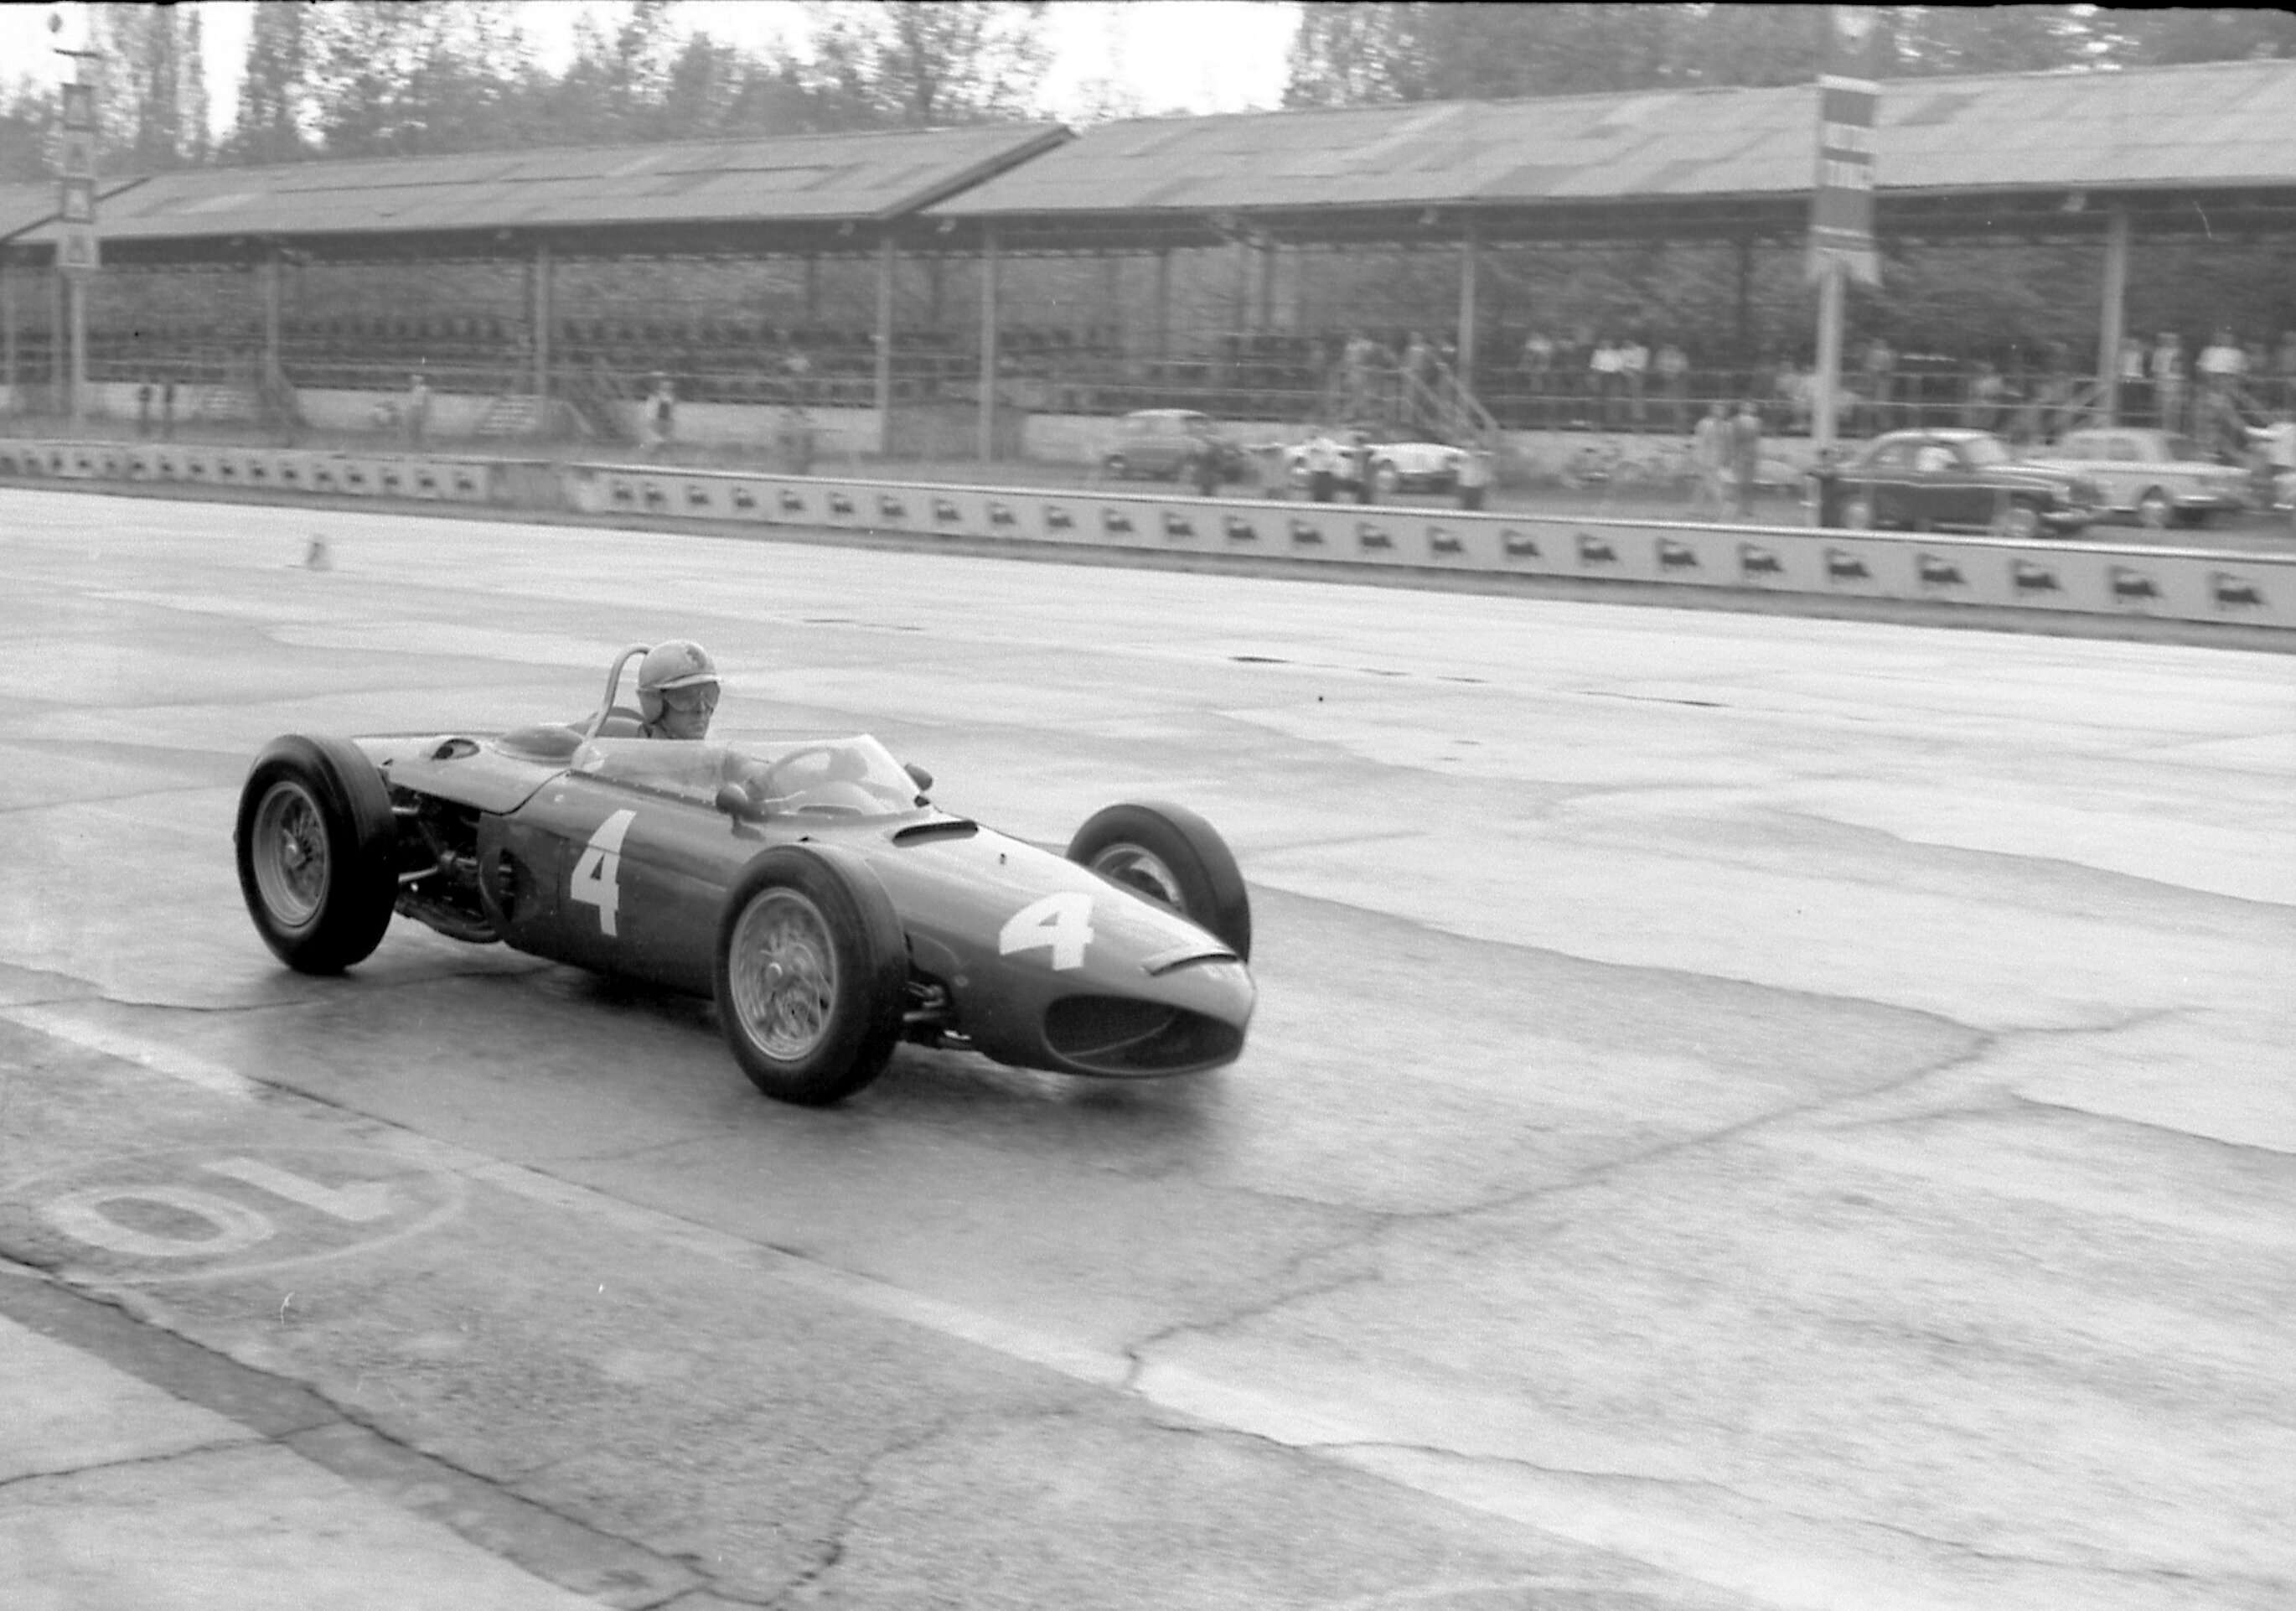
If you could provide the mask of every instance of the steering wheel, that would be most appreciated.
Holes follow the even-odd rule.
[[[831,744],[814,744],[799,748],[765,765],[763,769],[752,775],[751,790],[756,796],[767,801],[781,798],[775,786],[775,779],[787,769],[800,761],[816,755],[840,756],[843,752]],[[836,769],[833,766],[822,781],[834,780]]]

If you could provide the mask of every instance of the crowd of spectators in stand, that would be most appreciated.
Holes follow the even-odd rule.
[[[1179,341],[1185,352],[1162,358],[1129,351],[1114,328],[1017,325],[999,333],[999,382],[1010,401],[1046,411],[1111,414],[1148,407],[1196,407],[1237,420],[1382,419],[1426,424],[1410,400],[1461,368],[1456,347],[1439,332],[1357,328],[1320,335],[1258,331]],[[1603,429],[1687,436],[1710,403],[1749,401],[1767,432],[1808,433],[1816,399],[1806,355],[1726,358],[1686,333],[1621,324],[1493,332],[1477,344],[1471,390],[1500,426],[1516,429]],[[732,316],[635,320],[569,316],[552,327],[552,366],[567,385],[634,401],[646,397],[655,371],[669,376],[679,402],[866,406],[875,399],[878,343],[872,329]],[[1840,433],[1856,437],[1912,423],[1980,426],[2020,442],[2048,441],[2094,409],[2101,382],[2056,342],[1956,357],[1898,347],[1879,333],[1849,341],[1838,394]],[[441,392],[504,393],[530,387],[533,355],[524,323],[501,315],[348,314],[282,320],[281,371],[294,386],[398,390],[418,366]],[[2193,350],[2175,330],[2125,342],[2116,372],[2123,422],[2157,423],[2218,449],[2296,405],[2296,330],[2280,333],[2276,346],[2220,328]],[[154,320],[93,333],[91,379],[159,384],[223,381],[261,345],[259,325],[219,333],[212,322]],[[890,360],[897,400],[975,396],[978,333],[903,328]],[[19,373],[46,373],[46,331],[38,325],[18,330]]]

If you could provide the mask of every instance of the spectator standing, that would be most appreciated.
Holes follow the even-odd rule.
[[[1860,361],[1866,413],[1866,428],[1870,434],[1881,434],[1890,428],[1897,355],[1883,337],[1877,333],[1867,342]]]
[[[1542,328],[1535,328],[1525,337],[1519,361],[1529,401],[1529,422],[1534,428],[1548,423],[1552,404],[1556,352],[1555,344]]]
[[[160,390],[162,408],[161,423],[162,440],[168,441],[175,440],[177,393],[177,382],[172,374],[162,379]]]
[[[1426,399],[1431,394],[1437,370],[1436,352],[1419,331],[1410,331],[1401,360],[1403,411],[1414,429],[1423,429],[1426,422],[1423,417]]]
[[[2132,335],[2124,335],[2117,359],[2118,411],[2122,419],[2138,419],[2151,416],[2152,406],[2152,390],[2148,380],[2145,350],[2141,340]]]
[[[2268,512],[2282,505],[2283,499],[2296,508],[2296,409],[2284,406],[2276,410],[2272,423],[2250,430],[2253,445],[2252,464],[2257,481],[2257,507]]]
[[[1595,402],[1595,423],[1599,426],[1608,427],[1617,423],[1617,406],[1621,380],[1621,358],[1619,348],[1605,335],[1597,339],[1590,352],[1588,365],[1589,392]]]
[[[1968,427],[1989,432],[1998,430],[2004,423],[2004,415],[2011,395],[2010,386],[1994,364],[1988,360],[1980,360],[1970,380],[1965,407],[1964,423]]]
[[[1669,341],[1659,346],[1652,360],[1660,394],[1665,399],[1667,414],[1671,430],[1677,434],[1690,430],[1688,395],[1689,359],[1685,350],[1677,344]]]
[[[1811,371],[1790,358],[1780,362],[1775,374],[1775,387],[1784,426],[1792,431],[1806,432],[1809,427],[1814,404]]]
[[[1368,505],[1376,502],[1372,458],[1372,446],[1368,433],[1359,429],[1352,432],[1350,456],[1352,461],[1355,478],[1357,500],[1359,505]]]
[[[1580,399],[1592,397],[1593,374],[1589,365],[1596,341],[1591,327],[1580,324],[1568,340],[1558,343],[1555,355],[1557,390],[1562,400],[1554,423],[1565,427],[1590,420],[1597,409],[1579,409]]]
[[[1193,485],[1200,495],[1208,497],[1218,495],[1221,481],[1221,457],[1218,443],[1200,429],[1191,433],[1188,450],[1187,462]]]
[[[646,455],[650,457],[664,456],[667,453],[674,432],[675,390],[669,377],[658,372],[652,378],[652,387],[643,406]]]
[[[152,435],[152,411],[156,390],[152,382],[145,380],[137,389],[138,413],[137,433],[139,439],[148,438]]]
[[[1732,424],[1728,405],[1715,399],[1693,431],[1693,459],[1697,479],[1693,493],[1692,512],[1694,515],[1710,514],[1718,521],[1726,515],[1730,510],[1731,439]]]
[[[1462,510],[1472,511],[1483,508],[1492,476],[1491,453],[1481,446],[1470,446],[1465,452],[1456,480],[1458,505]]]
[[[420,371],[411,377],[403,423],[408,445],[414,451],[422,451],[426,447],[431,398],[426,377]]]
[[[1316,503],[1330,503],[1333,497],[1340,455],[1338,447],[1328,433],[1319,431],[1307,444],[1304,459],[1308,475],[1308,490],[1310,500]]]
[[[1341,414],[1348,417],[1354,417],[1368,411],[1371,387],[1371,371],[1375,347],[1368,336],[1360,330],[1353,331],[1342,350],[1341,358],[1343,393]]]
[[[2165,330],[2158,335],[2152,355],[2150,369],[2158,423],[2164,431],[2179,432],[2185,428],[2186,374],[2185,358],[2179,333]]]
[[[2202,349],[2194,363],[2196,387],[2193,431],[2211,447],[2243,456],[2246,446],[2243,423],[2238,417],[2237,399],[2246,367],[2246,356],[2229,328],[2219,328],[2210,344]]]
[[[1737,513],[1742,517],[1751,516],[1759,469],[1762,428],[1759,414],[1751,399],[1742,399],[1729,429],[1730,469],[1734,486]]]
[[[1630,336],[1617,346],[1620,389],[1625,400],[1626,418],[1630,428],[1638,433],[1644,429],[1646,418],[1646,389],[1651,354],[1648,348],[1637,337]]]

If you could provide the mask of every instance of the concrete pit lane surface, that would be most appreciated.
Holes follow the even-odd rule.
[[[2282,655],[747,541],[5,491],[9,703],[0,716],[0,1349],[20,1409],[0,1418],[0,1560],[38,1607],[337,1605],[1545,1608],[1579,1611],[2284,1608],[2296,1600],[2296,1119],[2287,1048],[2296,1043],[2296,684]],[[247,920],[231,864],[232,814],[250,758],[275,734],[495,729],[586,712],[616,648],[676,635],[703,641],[726,674],[718,731],[870,731],[936,775],[943,804],[1051,845],[1114,800],[1178,800],[1226,833],[1252,885],[1260,1008],[1239,1064],[1186,1081],[1094,1084],[913,1048],[844,1107],[807,1112],[759,1098],[695,1003],[396,925],[371,961],[332,981],[283,970]]]

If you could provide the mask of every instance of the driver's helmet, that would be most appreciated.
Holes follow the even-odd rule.
[[[642,662],[638,676],[638,699],[641,714],[647,724],[660,723],[665,708],[664,694],[681,689],[707,687],[713,696],[720,681],[713,660],[700,645],[690,640],[670,640],[652,647]]]

